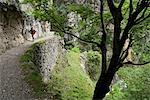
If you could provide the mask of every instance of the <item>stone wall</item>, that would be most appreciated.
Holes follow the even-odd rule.
[[[58,59],[58,57],[64,53],[65,49],[63,49],[64,42],[63,41],[63,40],[57,37],[54,37],[54,38],[44,41],[42,41],[33,45],[33,48],[32,48],[34,52],[33,53],[33,61],[34,63],[38,68],[41,73],[41,75],[43,76],[43,80],[46,84],[49,80],[50,78],[50,73],[54,67],[56,63],[56,62]]]

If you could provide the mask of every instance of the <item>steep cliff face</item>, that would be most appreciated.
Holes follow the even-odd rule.
[[[50,23],[48,22],[42,22],[38,20],[35,20],[34,17],[31,16],[26,13],[26,11],[32,8],[29,4],[20,4],[18,0],[0,0],[0,54],[1,54],[6,51],[6,50],[11,48],[15,46],[19,46],[21,44],[25,42],[25,40],[32,40],[31,33],[31,26],[36,31],[36,35],[35,33],[34,38],[37,38],[42,36],[46,34],[43,33],[50,33]]]
[[[10,48],[14,46],[18,46],[19,44],[24,43],[24,39],[21,33],[22,33],[23,25],[23,20],[20,12],[16,10],[18,9],[17,8],[13,6],[8,6],[4,4],[0,4],[0,54],[5,51],[5,50]]]

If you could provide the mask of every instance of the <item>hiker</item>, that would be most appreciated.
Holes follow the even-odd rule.
[[[32,26],[31,31],[32,38],[34,41],[34,36],[36,32],[33,28]]]

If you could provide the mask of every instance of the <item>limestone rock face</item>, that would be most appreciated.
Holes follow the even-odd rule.
[[[46,34],[50,33],[50,23],[48,22],[44,22],[37,20],[35,20],[35,18],[27,14],[27,10],[32,9],[32,6],[29,4],[20,4],[20,1],[18,0],[0,0],[0,54],[1,54],[6,51],[6,50],[11,48],[15,46],[19,46],[21,44],[25,42],[25,40],[32,40],[31,32],[31,28],[32,28],[36,31],[36,35],[35,33],[34,38],[37,38],[45,35]]]
[[[80,35],[77,29],[78,29],[79,23],[80,19],[81,21],[81,16],[78,14],[74,12],[71,12],[67,15],[68,19],[68,26],[72,28],[72,29],[71,33],[74,34],[74,35],[79,37]],[[77,41],[77,38],[74,37],[70,35],[66,34],[64,36],[65,42],[73,42]]]
[[[18,46],[19,44],[24,43],[24,38],[21,33],[22,33],[23,26],[22,23],[23,19],[22,21],[22,17],[20,13],[21,12],[16,11],[16,8],[12,6],[11,5],[9,9],[7,6],[0,4],[0,54],[5,51],[5,50],[10,48],[14,46]]]
[[[84,72],[87,73],[87,69],[86,71],[87,67],[86,69],[88,60],[87,58],[87,54],[83,53],[81,53],[80,56],[80,64],[83,69]]]
[[[42,76],[43,76],[43,80],[45,83],[49,83],[48,82],[50,79],[50,74],[54,67],[60,55],[61,57],[65,50],[63,47],[64,43],[63,40],[58,38],[59,37],[54,37],[54,38],[44,41],[38,43],[33,46],[34,51],[33,56],[34,56],[33,59],[34,64],[37,66],[40,71]]]

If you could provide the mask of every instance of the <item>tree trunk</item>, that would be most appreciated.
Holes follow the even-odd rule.
[[[108,71],[105,75],[101,75],[98,81],[97,82],[94,93],[93,98],[93,100],[103,100],[103,99],[110,90],[109,86],[110,86],[114,76],[116,72],[117,71],[112,70],[110,71]]]

